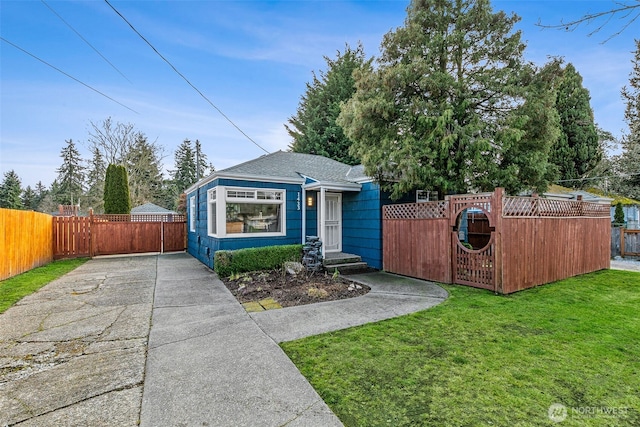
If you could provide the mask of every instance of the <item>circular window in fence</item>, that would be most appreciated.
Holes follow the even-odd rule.
[[[483,210],[475,208],[465,209],[459,213],[456,219],[456,226],[455,228],[460,244],[470,250],[481,250],[488,246],[491,240],[492,229],[491,229],[487,215]]]

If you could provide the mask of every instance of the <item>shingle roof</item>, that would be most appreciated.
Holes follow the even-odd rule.
[[[219,174],[232,174],[278,178],[299,179],[303,176],[308,177],[320,182],[343,183],[353,183],[360,179],[366,178],[363,166],[357,166],[353,167],[323,156],[308,154],[278,151],[220,171]]]
[[[169,210],[151,203],[148,203],[135,207],[131,209],[131,214],[177,214],[177,212]]]

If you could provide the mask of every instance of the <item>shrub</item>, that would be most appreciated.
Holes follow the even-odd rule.
[[[214,271],[221,277],[227,277],[236,273],[264,270],[268,270],[281,267],[285,261],[300,261],[302,254],[302,244],[296,244],[294,245],[285,245],[250,248],[234,250],[220,250],[215,252],[214,259]]]
[[[104,210],[106,214],[130,214],[131,206],[127,172],[124,166],[118,165],[110,164],[106,171],[104,190]]]
[[[615,208],[614,215],[614,221],[613,221],[615,226],[624,226],[625,220],[625,218],[623,208],[621,203],[618,203]]]

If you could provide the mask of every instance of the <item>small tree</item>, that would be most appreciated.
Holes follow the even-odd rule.
[[[78,204],[80,196],[84,194],[85,170],[81,156],[73,140],[71,139],[65,141],[66,144],[61,151],[60,157],[64,160],[62,164],[57,170],[58,174],[57,180],[59,184],[59,191],[56,195],[57,201],[61,204]]]
[[[23,209],[23,206],[21,196],[22,191],[20,178],[14,170],[10,170],[4,174],[4,179],[0,185],[0,207],[12,209]]]
[[[614,217],[614,225],[617,226],[623,226],[625,222],[625,217],[622,205],[621,203],[618,203],[615,208]]]
[[[110,164],[107,168],[105,179],[104,198],[104,210],[106,214],[129,214],[131,209],[131,205],[129,193],[127,174],[125,166]]]

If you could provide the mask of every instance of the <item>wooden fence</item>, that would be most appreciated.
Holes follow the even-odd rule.
[[[53,258],[52,245],[51,216],[46,214],[31,211],[0,209],[0,281],[5,279],[51,262]]]
[[[54,235],[54,244],[53,255],[55,259],[75,257],[152,252],[164,252],[183,251],[186,247],[186,219],[184,215],[147,215],[92,215],[88,217],[54,217],[53,223]]]
[[[632,230],[620,227],[614,227],[611,231],[611,257],[619,256],[626,257],[624,256],[640,257],[640,230],[634,229]]]
[[[492,193],[448,197],[446,201],[384,206],[383,211],[383,268],[388,271],[439,282],[464,284],[506,294],[568,277],[610,267],[610,206],[582,201],[566,201],[526,197],[505,197],[501,188]],[[478,219],[477,223],[470,223],[471,212]]]

